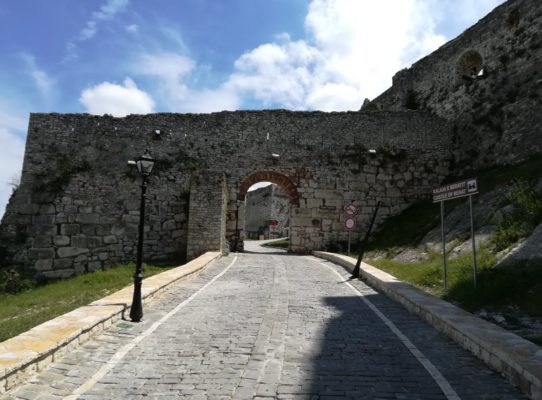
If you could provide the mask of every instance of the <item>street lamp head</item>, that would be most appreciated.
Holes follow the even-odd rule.
[[[135,161],[139,172],[142,175],[146,176],[150,175],[153,169],[155,162],[155,161],[150,155],[147,150],[145,153]]]

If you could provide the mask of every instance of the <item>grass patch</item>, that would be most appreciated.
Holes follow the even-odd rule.
[[[433,252],[430,256],[428,260],[411,263],[407,263],[388,259],[374,260],[370,261],[371,264],[385,271],[402,280],[410,283],[440,297],[444,297],[442,263],[442,258],[439,253]],[[472,253],[468,253],[454,259],[447,259],[447,283],[450,293],[456,285],[463,285],[465,288],[473,286],[472,257]],[[479,273],[491,268],[495,261],[495,256],[483,247],[477,254],[477,265]]]
[[[26,331],[35,326],[84,305],[108,295],[127,286],[132,283],[135,267],[132,262],[102,271],[97,271],[72,278],[51,283],[16,294],[0,294],[0,342]],[[144,264],[144,278],[162,272],[168,268]]]
[[[263,244],[263,246],[268,247],[275,248],[288,249],[289,243],[289,239],[287,238],[285,239],[280,239],[270,242]]]
[[[386,259],[369,261],[371,264],[387,272],[401,280],[412,284],[424,290],[453,303],[471,312],[483,308],[496,310],[508,307],[516,307],[522,312],[531,316],[542,316],[542,268],[536,265],[518,264],[505,267],[494,268],[495,256],[484,246],[477,254],[477,262],[478,272],[476,289],[473,284],[472,253],[467,253],[455,259],[447,259],[447,275],[448,293],[443,292],[442,260],[440,254],[433,252],[427,261],[412,263],[407,263]]]

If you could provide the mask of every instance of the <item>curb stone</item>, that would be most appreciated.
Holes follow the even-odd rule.
[[[542,400],[542,348],[496,325],[481,319],[449,303],[422,291],[368,264],[362,262],[360,271],[364,279],[371,285],[402,305],[411,312],[420,316],[437,329],[450,337],[464,348],[470,351],[492,368],[500,373],[534,400]],[[356,261],[354,258],[327,252],[314,251],[312,255],[336,263],[352,273]]]
[[[23,381],[31,375],[42,370],[49,364],[68,352],[74,349],[98,333],[108,328],[128,312],[132,301],[133,287],[131,285],[108,296],[43,323],[19,335],[0,343],[0,395]],[[152,297],[165,290],[172,284],[180,280],[190,277],[199,272],[212,261],[220,257],[220,252],[208,252],[183,265],[150,277],[143,281],[142,296],[144,302],[148,302]]]

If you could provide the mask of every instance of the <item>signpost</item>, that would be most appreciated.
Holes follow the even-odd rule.
[[[351,231],[355,229],[356,223],[357,207],[353,204],[346,204],[343,209],[345,213],[344,227],[348,232],[348,246],[347,255],[350,256],[351,235]]]
[[[435,203],[440,201],[441,221],[442,253],[443,263],[443,272],[444,290],[447,290],[446,252],[444,226],[444,203],[445,201],[468,196],[469,198],[470,212],[471,232],[473,261],[473,277],[474,287],[476,287],[477,266],[476,259],[476,253],[473,218],[472,203],[472,195],[477,194],[478,193],[477,178],[473,178],[467,180],[450,184],[432,190],[434,204]]]

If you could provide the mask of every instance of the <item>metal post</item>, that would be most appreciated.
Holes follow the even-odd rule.
[[[140,216],[138,230],[137,258],[136,261],[136,269],[134,277],[134,286],[133,299],[130,314],[130,318],[133,322],[137,322],[141,321],[143,314],[141,291],[143,277],[142,272],[142,256],[143,244],[144,226],[145,204],[145,196],[147,184],[147,176],[143,173],[142,178],[140,208]]]
[[[443,271],[444,291],[447,291],[447,281],[446,260],[446,247],[445,243],[444,222],[444,201],[440,201],[441,207],[441,227],[442,247],[443,269]]]
[[[473,266],[473,282],[475,289],[477,285],[477,266],[476,247],[475,240],[474,225],[473,212],[472,199],[472,195],[469,196],[470,212],[471,232],[472,244]]]
[[[347,255],[350,256],[351,250],[351,233],[349,229],[348,234],[348,246]]]
[[[237,201],[236,204],[235,216],[236,220],[235,233],[234,247],[233,251],[236,252],[238,251],[239,239],[240,239],[239,234],[239,204]]]
[[[382,201],[378,201],[375,208],[370,224],[363,241],[360,242],[359,253],[357,261],[351,277],[349,279],[359,278],[360,271],[360,267],[361,263],[364,253],[366,247],[376,218],[381,202]]]

